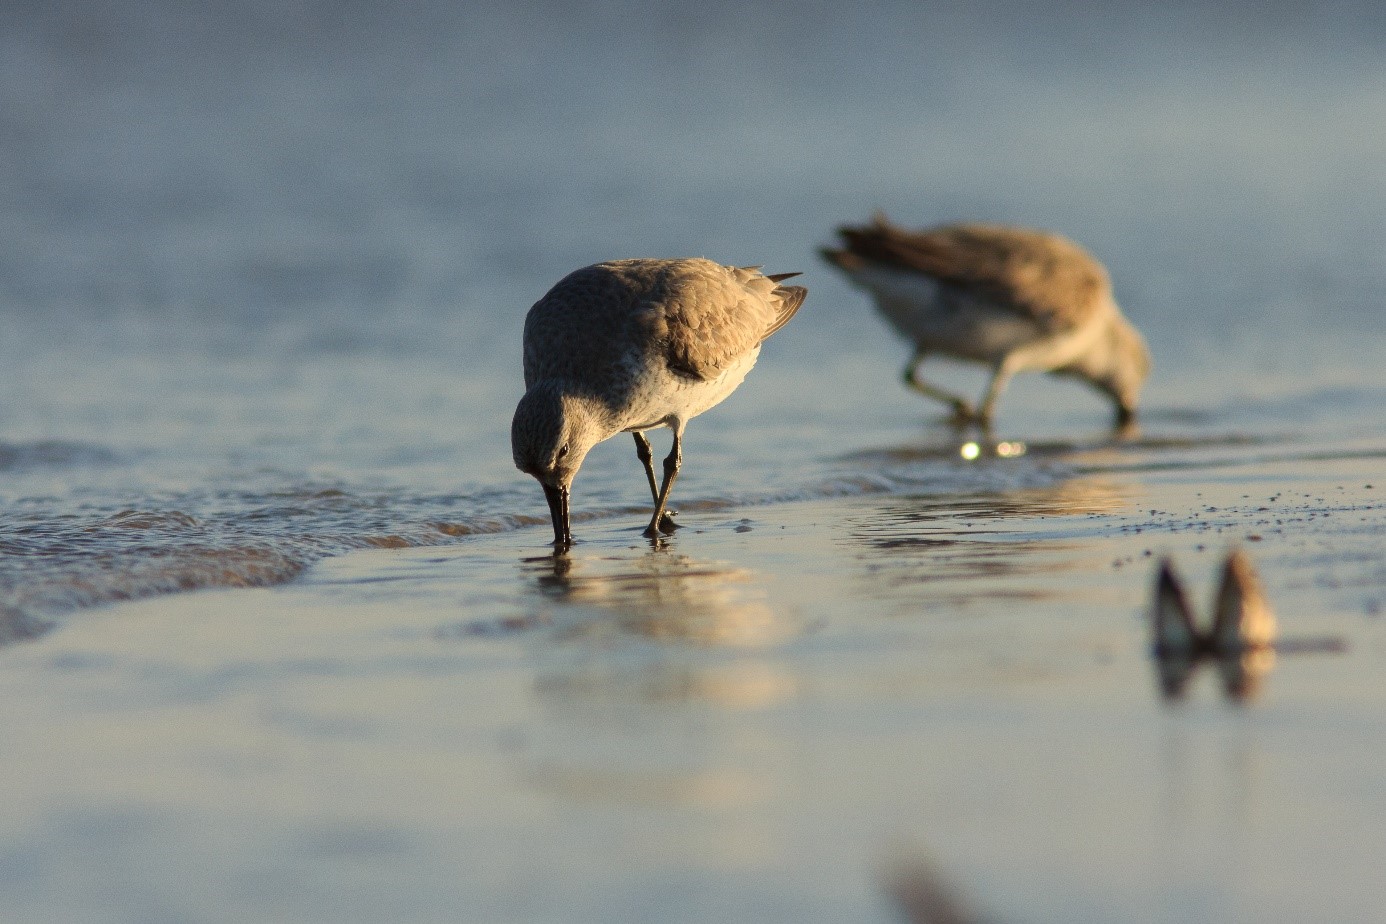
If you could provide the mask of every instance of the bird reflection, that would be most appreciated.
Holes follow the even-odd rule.
[[[795,627],[766,600],[766,590],[753,571],[720,562],[702,561],[660,546],[637,558],[556,556],[530,559],[525,566],[533,576],[535,590],[546,598],[583,611],[597,611],[607,618],[572,623],[569,633],[591,635],[614,631],[660,640],[680,640],[710,646],[733,647],[759,647],[775,643],[794,633]]]
[[[861,548],[869,564],[869,581],[863,582],[862,594],[896,593],[902,585],[927,585],[932,599],[940,605],[966,604],[980,598],[1039,601],[1073,597],[1084,589],[1079,581],[1034,580],[1082,567],[1080,557],[1068,554],[1082,548],[1081,542],[1012,535],[1012,521],[1025,517],[1084,516],[1116,510],[1129,504],[1130,488],[1099,477],[1088,477],[1035,488],[1019,488],[964,497],[948,496],[903,497],[871,508],[869,515],[853,516],[849,524],[851,541]],[[1007,535],[1007,542],[994,541],[997,535]],[[927,557],[927,568],[919,567]]]
[[[772,708],[798,694],[798,680],[767,649],[799,631],[795,621],[769,599],[766,585],[756,572],[724,563],[697,559],[665,548],[634,555],[569,555],[524,562],[523,569],[533,591],[544,600],[535,609],[546,614],[547,651],[533,691],[551,719],[542,725],[553,744],[538,743],[526,757],[526,773],[537,787],[580,801],[616,800],[623,804],[737,806],[766,798],[766,775],[737,763],[708,757],[726,752],[721,736],[742,734],[740,723],[708,721],[709,713],[737,713]]]
[[[904,924],[982,924],[993,919],[983,916],[970,906],[970,899],[943,875],[932,860],[915,849],[908,849],[899,844],[883,862],[878,877],[882,890],[890,897]]]

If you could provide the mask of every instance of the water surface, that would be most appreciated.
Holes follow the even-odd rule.
[[[932,412],[894,384],[906,351],[812,251],[836,226],[882,207],[909,224],[975,218],[1051,226],[1080,239],[1111,265],[1119,297],[1155,351],[1148,429],[1158,437],[1319,439],[1379,432],[1383,216],[1381,118],[1386,102],[1377,56],[1386,27],[1374,6],[1334,5],[1335,14],[1226,8],[1058,8],[1042,17],[1004,5],[926,11],[887,2],[868,9],[618,5],[577,15],[541,3],[495,12],[482,5],[257,7],[106,3],[21,10],[1,41],[4,184],[0,301],[6,320],[0,412],[0,541],[14,553],[0,578],[5,606],[29,616],[176,588],[281,581],[322,555],[377,544],[425,544],[528,524],[545,509],[508,461],[506,424],[520,389],[518,339],[525,309],[570,268],[615,255],[698,255],[807,273],[808,309],[771,343],[746,389],[692,429],[680,499],[726,502],[811,495],[830,477],[870,483],[879,467],[839,464],[851,452],[910,443]],[[1100,436],[1102,403],[1075,385],[1021,380],[1002,406],[1001,437]],[[597,451],[578,486],[578,509],[610,512],[641,502],[625,446]]]

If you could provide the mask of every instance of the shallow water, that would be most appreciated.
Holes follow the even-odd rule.
[[[1351,814],[1380,806],[1360,753],[1311,723],[1362,731],[1379,701],[1325,661],[1284,659],[1271,679],[1284,713],[1258,712],[1252,732],[1223,710],[1167,721],[1139,675],[1145,553],[1251,542],[1280,600],[1350,641],[1349,665],[1380,673],[1374,620],[1386,603],[1380,550],[1386,291],[1385,17],[1376,5],[1049,8],[1042,20],[1021,4],[959,8],[617,4],[580,14],[550,4],[288,5],[113,3],[14,10],[0,47],[0,635],[29,733],[5,758],[41,808],[6,822],[11,844],[41,831],[47,859],[12,850],[0,877],[21,887],[31,920],[70,871],[121,858],[119,919],[219,919],[248,885],[204,880],[184,904],[142,903],[139,868],[165,822],[122,808],[166,717],[134,711],[107,718],[139,726],[91,753],[67,740],[106,726],[94,699],[206,702],[195,721],[216,724],[219,695],[272,699],[276,684],[349,688],[391,618],[418,649],[376,678],[396,698],[341,718],[348,732],[411,700],[407,683],[442,664],[444,695],[517,710],[499,724],[554,737],[523,777],[549,796],[505,790],[489,818],[510,827],[530,804],[525,850],[544,841],[555,810],[578,837],[600,830],[611,859],[575,862],[528,906],[499,866],[470,883],[492,903],[482,919],[542,919],[592,880],[571,919],[639,917],[702,888],[780,919],[811,917],[787,897],[811,885],[834,894],[823,919],[882,914],[866,861],[906,784],[887,747],[939,689],[962,706],[929,732],[954,736],[949,779],[1005,759],[996,733],[1080,704],[1132,743],[1111,773],[1177,788],[1182,772],[1140,777],[1142,730],[1162,727],[1199,761],[1241,761],[1217,737],[1237,733],[1295,775],[1294,748],[1342,747],[1347,794],[1286,786],[1277,795]],[[661,556],[635,540],[649,498],[629,439],[597,447],[577,481],[572,572],[551,572],[543,496],[508,458],[524,311],[559,277],[588,261],[630,255],[697,255],[803,273],[811,295],[735,396],[690,425],[675,503],[692,525]],[[1113,440],[1103,402],[1076,384],[1022,376],[1007,390],[994,436],[1025,451],[964,458],[967,442],[897,381],[908,351],[815,253],[835,228],[881,207],[909,225],[972,218],[1049,226],[1078,238],[1110,266],[1121,305],[1147,337],[1156,359],[1139,437]],[[653,892],[634,873],[604,900],[617,859],[650,847],[658,811],[621,847],[624,815],[580,808],[602,800],[754,807],[760,821],[716,871],[670,873],[700,857],[699,819],[680,815],[676,851],[649,857]],[[348,876],[341,852],[398,845],[370,834],[422,811],[392,802],[389,824],[351,826],[311,799],[324,824],[296,828],[281,859]],[[953,823],[966,888],[1000,860],[994,904],[1021,908],[1038,880],[1009,875],[1034,857],[980,848],[993,817],[974,835]],[[696,762],[699,731],[747,711],[774,719],[733,730],[710,774],[631,770],[611,789],[612,765],[648,751]],[[633,724],[595,771],[570,757],[586,747],[552,703],[592,696],[592,710]],[[1101,919],[1114,897],[1084,894],[1081,870],[1112,861],[1064,842],[1051,917]],[[156,788],[191,786],[175,811],[178,846],[234,815],[209,779],[153,776]],[[319,748],[334,726],[304,717],[278,755],[259,753],[250,730],[225,761],[346,760]],[[118,780],[82,810],[92,779],[49,784],[52,766],[94,762]],[[883,747],[860,797],[832,779],[864,747]],[[204,858],[234,868],[259,835],[245,822]],[[769,646],[769,664],[688,655],[681,646]],[[82,635],[115,674],[97,692],[64,686],[85,675]],[[1166,856],[1184,902],[1229,895]],[[1101,776],[1101,750],[1091,730],[1061,721],[1058,731]],[[258,592],[186,595],[213,588],[279,587],[263,605],[293,626],[248,621]],[[660,733],[657,703],[683,696],[705,704]],[[813,847],[840,814],[860,818],[841,850]],[[841,895],[818,874],[849,860],[860,874]],[[98,903],[76,899],[49,919],[103,919]],[[187,646],[161,668],[156,651],[183,619]],[[940,363],[939,376],[975,394],[977,371]],[[404,735],[415,747],[442,716],[435,702]],[[270,898],[263,916],[334,917]],[[887,658],[890,623],[925,640]],[[734,857],[776,856],[769,886]],[[1055,818],[1040,809],[1014,838],[1033,841]],[[1016,781],[993,775],[971,789],[976,804]],[[178,724],[169,759],[202,757]],[[256,668],[280,644],[296,659],[281,671]],[[1017,678],[1058,673],[1072,686],[1036,689]],[[1278,835],[1298,830],[1281,808],[1269,808]],[[1045,656],[1010,656],[1017,632]],[[1256,867],[1258,890],[1291,860]],[[351,611],[363,635],[327,631]],[[1078,640],[1050,631],[1079,612]],[[1172,920],[1183,905],[1171,899],[1146,917]],[[1369,919],[1344,898],[1337,920]],[[1265,744],[1284,721],[1304,732]],[[880,711],[880,734],[852,731]],[[964,731],[974,694],[984,717]]]
[[[1370,4],[1335,17],[1285,13],[1245,23],[1230,11],[1071,10],[1021,28],[1004,7],[922,13],[906,5],[764,14],[776,31],[767,41],[750,10],[648,8],[573,16],[540,5],[499,16],[481,7],[425,5],[402,17],[366,5],[350,16],[312,4],[281,10],[115,4],[22,11],[3,41],[4,195],[0,425],[0,543],[13,554],[0,569],[0,596],[12,621],[169,589],[282,581],[323,555],[374,545],[419,545],[525,525],[545,513],[539,494],[509,466],[506,425],[519,390],[518,341],[524,310],[562,273],[609,256],[697,254],[807,273],[808,309],[771,343],[743,392],[692,427],[678,502],[725,504],[819,494],[828,482],[877,490],[878,464],[842,465],[853,451],[909,443],[931,412],[894,383],[906,350],[812,252],[836,226],[884,205],[902,221],[1007,220],[1056,227],[1082,240],[1111,265],[1121,301],[1151,341],[1158,365],[1148,393],[1150,433],[1161,438],[1329,438],[1379,432],[1382,268],[1382,137],[1358,129],[1386,107],[1376,54],[1386,26]],[[1097,437],[1106,409],[1077,385],[1021,380],[1002,404],[1001,437]],[[625,445],[598,451],[578,484],[577,510],[597,516],[641,504],[638,472]],[[943,492],[970,486],[928,460],[916,476]]]
[[[1373,921],[1384,897],[1375,866],[1386,793],[1380,784],[1386,511],[1372,482],[1380,458],[1245,463],[1214,477],[1194,466],[1081,474],[1056,484],[955,496],[877,495],[683,514],[688,527],[661,549],[616,520],[588,524],[587,539],[567,558],[534,554],[533,531],[514,531],[452,548],[362,551],[325,561],[292,585],[129,603],[9,650],[2,682],[10,717],[1,753],[10,780],[0,864],[8,906],[20,920],[891,920],[891,872],[939,877],[969,905],[1004,921]],[[1162,698],[1142,616],[1157,554],[1172,553],[1203,612],[1223,549],[1236,541],[1252,550],[1286,638],[1337,640],[1337,647],[1277,657],[1250,702],[1226,698],[1210,665],[1195,675],[1182,702]]]

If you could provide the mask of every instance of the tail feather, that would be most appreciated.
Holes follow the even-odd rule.
[[[836,230],[842,242],[840,248],[826,247],[820,248],[819,253],[829,263],[841,269],[849,271],[861,269],[871,262],[893,265],[909,265],[911,256],[909,252],[918,243],[912,240],[905,242],[906,233],[889,222],[883,211],[877,210],[866,225],[840,225]]]
[[[844,270],[850,271],[862,268],[865,264],[865,260],[848,250],[829,247],[821,247],[819,251],[820,256],[830,264]]]
[[[859,260],[913,268],[933,274],[946,274],[950,267],[950,261],[956,258],[955,248],[950,248],[947,241],[936,240],[926,235],[910,235],[884,223],[874,223],[866,226],[840,228],[839,232],[845,243],[846,250]]]
[[[779,298],[779,313],[777,318],[761,338],[762,342],[767,339],[787,323],[798,311],[802,305],[808,293],[807,288],[802,286],[777,286],[773,293]],[[787,275],[792,276],[801,274],[795,273]]]

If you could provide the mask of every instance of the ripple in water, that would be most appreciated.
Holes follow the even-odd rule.
[[[356,491],[347,486],[314,484],[278,490],[208,490],[118,504],[73,504],[67,500],[29,499],[13,505],[0,520],[0,644],[41,635],[56,615],[86,607],[196,589],[270,586],[290,581],[321,558],[360,549],[443,545],[549,523],[536,492],[524,483],[463,494],[416,494],[401,490]],[[987,508],[1000,517],[1010,508],[993,500],[998,494],[1025,505],[1056,502],[1050,489],[1094,473],[1224,464],[1219,455],[1248,448],[1243,439],[1229,437],[1195,441],[1148,439],[1102,445],[1033,445],[1019,457],[985,451],[970,459],[953,444],[892,447],[858,452],[803,473],[798,484],[777,480],[769,490],[702,494],[679,498],[679,508],[689,512],[713,512],[797,501],[882,494],[915,497],[947,497],[955,507],[967,496],[991,495]],[[646,515],[644,503],[597,503],[580,510],[574,519],[589,521]],[[69,443],[68,450],[45,450],[49,465],[71,465],[73,459],[104,459],[105,454]],[[1258,446],[1258,458],[1319,456],[1328,450],[1310,446]]]

